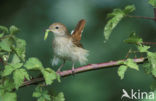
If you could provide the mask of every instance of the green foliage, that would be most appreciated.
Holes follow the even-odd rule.
[[[137,47],[140,53],[141,52],[148,52],[148,48],[149,50],[150,46],[141,45],[137,45],[139,46]]]
[[[22,63],[17,63],[15,64],[10,64],[6,65],[4,70],[2,74],[2,76],[7,76],[11,74],[12,72],[18,68],[19,68],[24,64]]]
[[[28,73],[32,71],[39,71],[43,76],[45,80],[46,85],[48,85],[52,84],[55,79],[59,79],[57,80],[60,81],[60,79],[56,72],[50,68],[44,68],[44,67],[40,60],[34,57],[28,58],[28,60],[25,59],[26,48],[26,44],[25,40],[20,39],[15,36],[19,31],[19,29],[15,26],[11,26],[8,31],[8,27],[0,26],[0,59],[2,59],[1,64],[3,67],[1,68],[0,75],[0,101],[17,101],[17,96],[15,92],[13,92],[14,89],[18,90],[23,84],[25,80],[31,80],[29,79],[33,77]],[[36,88],[34,94],[33,92],[33,96],[38,98],[38,101],[51,101],[51,97],[54,97],[49,95],[47,90],[43,90],[40,88]],[[61,96],[59,95],[58,99],[62,99],[62,94]]]
[[[139,37],[135,34],[137,33],[132,32],[134,33],[130,34],[129,38],[123,41],[129,44],[141,44],[143,42],[142,38]]]
[[[121,65],[118,70],[118,72],[117,72],[121,79],[125,78],[124,77],[124,75],[127,69],[127,66],[123,65]]]
[[[17,96],[15,92],[8,92],[2,93],[2,91],[0,91],[0,101],[17,101]]]
[[[150,64],[152,67],[152,73],[156,78],[156,52],[147,52],[147,56]]]
[[[10,34],[17,34],[19,31],[19,29],[15,26],[13,25],[9,28]]]
[[[0,34],[5,34],[9,32],[7,27],[3,26],[0,26],[0,31],[1,33]]]
[[[54,70],[53,72],[53,70],[49,68],[44,68],[46,69],[42,69],[41,71],[45,79],[46,84],[48,85],[52,84],[55,79],[57,79],[57,74],[56,74]]]
[[[22,85],[25,78],[28,80],[29,80],[29,76],[26,70],[24,69],[16,69],[14,73],[13,72],[13,77],[16,89],[17,89]]]
[[[30,58],[26,61],[26,62],[24,66],[29,70],[41,70],[43,67],[42,63],[36,58],[34,57]]]
[[[155,8],[156,8],[156,0],[149,0],[149,2],[147,2]]]
[[[37,101],[51,101],[51,99],[50,95],[49,95],[47,90],[43,90],[42,88],[38,86],[39,87],[36,87],[35,91],[33,93],[33,97],[37,98]]]
[[[125,71],[126,73],[127,68],[131,68],[137,70],[139,70],[139,68],[137,64],[135,63],[133,59],[128,59],[125,61],[120,61],[117,63],[121,65],[118,70],[117,72],[121,79],[125,78],[124,77]]]
[[[114,9],[112,13],[108,14],[109,19],[111,16],[111,18],[107,23],[104,28],[104,32],[105,40],[107,41],[109,38],[111,34],[111,33],[113,30],[122,19],[123,18],[128,14],[134,11],[135,10],[135,6],[133,5],[130,5],[126,6],[123,10],[119,9]]]
[[[65,100],[63,92],[61,92],[56,96],[54,96],[52,101],[65,101]]]
[[[27,60],[24,66],[29,70],[39,70],[43,75],[43,76],[45,79],[46,84],[48,85],[52,84],[54,80],[58,78],[58,76],[55,71],[54,71],[50,68],[44,68],[41,62],[36,58],[32,57],[33,58],[29,58],[28,61]]]
[[[1,41],[0,44],[0,49],[3,51],[10,52],[11,50],[10,45],[8,39],[5,39]]]

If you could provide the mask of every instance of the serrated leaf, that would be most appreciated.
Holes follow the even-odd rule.
[[[65,101],[64,95],[63,92],[60,92],[57,96],[53,97],[53,101]]]
[[[14,64],[19,63],[21,61],[17,55],[15,54],[14,53],[12,60],[12,62],[10,63]]]
[[[4,94],[0,94],[0,97],[1,101],[17,101],[17,97],[16,93],[12,92],[5,92]]]
[[[6,79],[2,82],[4,83],[1,83],[0,88],[6,91],[12,91],[15,87],[15,86],[12,80],[8,78],[4,78]]]
[[[141,44],[143,42],[142,38],[141,38],[136,35],[137,34],[133,32],[129,37],[129,38],[123,41],[129,44]]]
[[[148,0],[150,1],[147,3],[151,4],[155,9],[156,7],[156,0]]]
[[[3,39],[0,43],[0,49],[4,51],[10,52],[11,51],[10,44],[8,40],[9,39]]]
[[[111,34],[111,33],[113,30],[124,16],[124,13],[119,9],[115,9],[112,14],[109,14],[109,16],[113,16],[113,18],[108,21],[104,28],[104,32],[105,40],[108,40]]]
[[[26,44],[25,40],[20,39],[16,38],[15,37],[16,43],[16,48],[14,48],[14,49],[19,57],[24,61],[25,61],[25,54],[26,48]]]
[[[0,26],[0,31],[2,31],[1,35],[2,34],[8,33],[8,28],[4,26]]]
[[[108,40],[113,30],[118,24],[122,19],[124,17],[129,13],[135,10],[135,6],[133,5],[129,5],[125,7],[126,8],[122,10],[120,9],[114,9],[112,13],[108,14],[108,17],[112,17],[107,23],[105,27],[104,28],[104,35],[106,42]]]
[[[123,65],[122,65],[118,68],[118,72],[117,72],[121,79],[125,78],[124,77],[124,75],[127,69],[127,66]]]
[[[147,56],[150,63],[152,67],[152,73],[156,78],[156,53],[151,52],[147,52]]]
[[[136,48],[138,48],[139,52],[148,52],[148,50],[150,47],[151,46],[147,46],[143,45],[144,46],[140,45]]]
[[[13,74],[14,83],[17,90],[21,85],[22,85],[25,78],[28,80],[29,80],[29,76],[26,70],[24,69],[19,69],[15,70],[15,72]]]
[[[26,62],[24,66],[25,67],[29,70],[41,70],[43,67],[42,63],[36,58],[34,57],[30,58],[26,61]]]
[[[137,70],[139,70],[139,68],[137,64],[135,63],[133,59],[127,59],[127,61],[125,61],[125,65],[129,67],[130,68]]]
[[[48,85],[52,84],[55,79],[57,79],[57,75],[56,72],[49,68],[46,68],[41,71],[45,80],[46,84]]]
[[[19,31],[19,29],[15,26],[13,25],[9,28],[10,34],[17,34]]]
[[[135,10],[135,6],[133,5],[130,5],[126,6],[124,10],[123,10],[125,14],[128,14],[134,11]]]
[[[19,68],[24,64],[22,63],[18,63],[14,64],[10,64],[6,65],[4,70],[2,74],[2,76],[6,76],[10,75],[13,71]]]
[[[49,95],[47,90],[43,90],[42,88],[38,86],[39,87],[36,87],[34,92],[33,93],[33,97],[37,98],[37,101],[51,101],[50,95]]]

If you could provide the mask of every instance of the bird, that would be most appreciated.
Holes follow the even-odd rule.
[[[67,28],[64,24],[57,22],[50,25],[48,30],[53,33],[54,39],[53,37],[52,45],[54,57],[53,56],[52,65],[54,66],[58,65],[59,61],[62,60],[63,62],[58,69],[57,72],[61,72],[62,67],[63,67],[67,60],[70,61],[72,61],[72,72],[74,72],[75,67],[75,63],[79,62],[82,65],[87,64],[85,63],[89,60],[87,58],[89,54],[89,51],[85,49],[81,43],[80,43],[82,35],[83,30],[85,26],[86,22],[84,19],[81,19],[76,26],[74,30],[73,30],[70,34]]]

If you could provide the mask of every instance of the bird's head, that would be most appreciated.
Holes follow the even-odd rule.
[[[60,23],[53,23],[51,26],[50,24],[49,31],[53,32],[55,36],[63,36],[67,34],[67,28],[65,27],[66,26]]]

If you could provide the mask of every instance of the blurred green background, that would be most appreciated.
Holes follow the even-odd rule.
[[[110,39],[106,44],[104,41],[103,30],[107,20],[105,16],[115,8],[122,8],[127,5],[132,4],[136,5],[136,10],[133,15],[147,16],[152,17],[153,15],[153,8],[148,4],[148,0],[0,0],[0,25],[8,26],[15,25],[20,28],[21,32],[17,35],[21,38],[25,39],[27,43],[27,57],[37,57],[43,62],[44,66],[54,68],[56,71],[58,67],[51,67],[51,60],[53,56],[52,51],[52,34],[49,35],[48,40],[44,41],[43,39],[45,30],[48,26],[54,22],[60,22],[66,25],[70,32],[76,26],[77,22],[81,19],[86,19],[87,23],[85,29],[83,33],[82,42],[85,48],[89,50],[90,52],[88,64],[106,62],[113,60],[125,59],[124,58],[131,46],[124,43],[123,40],[127,38],[131,32],[136,32],[140,36],[146,41],[156,41],[156,23],[151,20],[140,19],[130,18],[124,18],[115,29],[112,34]],[[153,81],[152,77],[145,74],[140,67],[140,71],[137,71],[129,69],[126,73],[124,79],[121,81],[117,74],[117,66],[116,68],[104,69],[82,73],[74,76],[67,77],[62,79],[61,83],[56,82],[52,87],[48,87],[49,90],[54,93],[63,92],[67,101],[121,101],[122,88],[129,91],[132,89],[144,91],[150,91],[150,86]],[[31,86],[20,89],[17,93],[18,93],[18,101],[35,101],[36,99],[32,98],[32,91],[34,90],[34,86]],[[68,62],[63,69],[65,70],[71,68],[71,62]],[[77,68],[79,65],[77,63]]]

